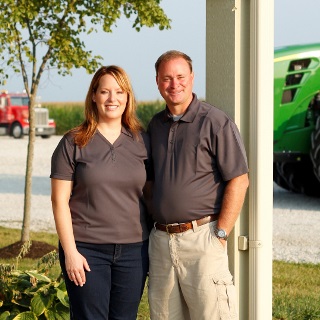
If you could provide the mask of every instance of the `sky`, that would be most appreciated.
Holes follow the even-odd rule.
[[[137,101],[150,101],[162,99],[158,91],[155,81],[154,63],[163,52],[173,49],[185,52],[192,58],[195,75],[194,92],[201,98],[205,98],[205,58],[206,0],[162,0],[160,4],[167,15],[172,21],[170,30],[159,31],[157,27],[151,28],[143,27],[139,33],[132,28],[132,22],[124,17],[119,20],[111,33],[100,33],[83,38],[87,49],[93,51],[93,55],[102,55],[104,65],[115,64],[124,68],[131,79]],[[320,0],[274,0],[275,13],[274,40],[275,47],[284,45],[320,42],[320,28],[319,24]],[[38,92],[40,102],[75,102],[84,101],[92,76],[87,74],[84,69],[74,69],[71,76],[61,76],[51,71],[50,75],[44,74],[41,81]],[[23,84],[20,76],[12,75],[4,88],[11,92],[23,90]]]

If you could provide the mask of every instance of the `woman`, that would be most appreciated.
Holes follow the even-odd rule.
[[[148,175],[148,141],[135,114],[136,104],[129,78],[123,69],[117,66],[107,66],[99,69],[94,76],[87,93],[85,104],[85,118],[84,122],[64,135],[53,154],[51,169],[52,204],[56,227],[59,238],[59,249],[60,263],[64,274],[70,302],[70,319],[86,319],[90,320],[109,319],[136,319],[137,312],[144,286],[148,269],[148,236],[147,215],[143,200],[143,191]]]

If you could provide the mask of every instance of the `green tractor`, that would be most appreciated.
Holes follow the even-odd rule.
[[[274,160],[273,181],[281,187],[296,193],[301,193],[311,196],[320,197],[320,43],[316,44],[288,46],[275,49],[274,58]]]

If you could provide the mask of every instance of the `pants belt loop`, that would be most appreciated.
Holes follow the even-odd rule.
[[[193,220],[192,223],[193,227],[193,231],[196,232],[198,228],[198,225],[196,220]]]

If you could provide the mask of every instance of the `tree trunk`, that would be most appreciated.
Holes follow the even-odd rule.
[[[25,182],[24,199],[24,204],[23,221],[21,235],[21,241],[25,242],[26,241],[30,240],[30,228],[31,208],[32,186],[33,159],[34,157],[35,132],[35,109],[34,111],[35,98],[32,96],[30,96],[29,109],[29,127],[28,144],[26,166]]]

